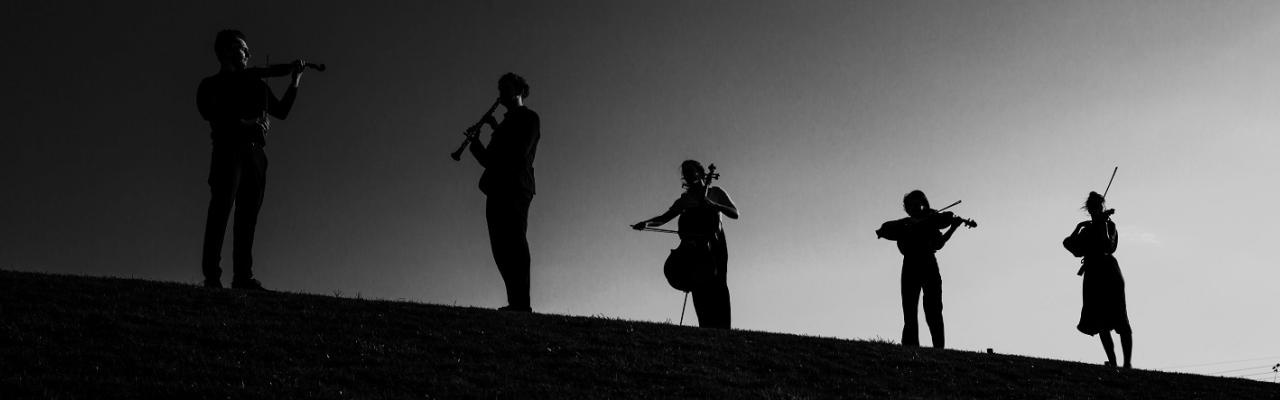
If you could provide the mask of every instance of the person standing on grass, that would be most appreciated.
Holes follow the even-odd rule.
[[[681,164],[681,174],[685,191],[665,213],[633,225],[633,229],[639,230],[662,225],[679,216],[678,227],[682,246],[695,246],[710,252],[709,265],[703,265],[710,274],[709,278],[691,290],[696,313],[701,327],[708,328],[731,329],[730,293],[727,287],[727,244],[721,218],[721,214],[735,220],[739,218],[739,212],[727,193],[719,186],[710,186],[707,172],[699,161],[687,160]]]
[[[250,55],[244,34],[236,30],[222,30],[216,35],[214,50],[220,65],[219,73],[202,80],[197,90],[197,107],[202,117],[211,124],[212,156],[208,181],[211,191],[203,243],[202,267],[205,287],[222,288],[220,261],[227,221],[234,205],[236,217],[233,232],[233,288],[251,290],[265,290],[253,274],[252,249],[258,214],[263,201],[268,160],[263,149],[270,124],[267,114],[285,120],[293,106],[305,63],[300,60],[290,63],[257,68],[247,68]],[[291,82],[283,97],[278,99],[262,78],[291,75]]]
[[[1083,304],[1077,330],[1088,335],[1098,335],[1108,359],[1106,365],[1114,367],[1118,364],[1110,331],[1115,331],[1121,339],[1124,359],[1123,369],[1131,369],[1132,341],[1132,330],[1128,319],[1123,277],[1117,261],[1113,254],[1118,246],[1118,234],[1115,224],[1110,218],[1114,211],[1105,209],[1105,197],[1090,191],[1084,207],[1090,216],[1090,220],[1079,223],[1063,244],[1075,257],[1083,257],[1078,275],[1083,275]]]
[[[964,220],[949,212],[941,212],[931,209],[926,195],[921,190],[914,190],[903,197],[903,207],[909,217],[884,223],[876,232],[878,238],[894,240],[903,258],[901,277],[901,296],[904,319],[902,342],[904,346],[918,347],[918,311],[920,294],[924,293],[923,308],[934,348],[944,348],[945,342],[942,295],[942,283],[938,263],[935,255],[949,240],[960,225],[966,222],[970,227],[977,226],[970,220]],[[946,233],[938,233],[941,228],[947,228]]]
[[[478,186],[486,196],[486,217],[493,256],[506,287],[508,305],[499,309],[504,311],[531,312],[530,295],[530,279],[531,257],[527,236],[528,214],[531,201],[535,194],[534,161],[540,136],[540,120],[538,114],[524,105],[524,101],[529,95],[529,86],[523,77],[513,73],[507,73],[498,80],[499,102],[507,110],[500,125],[492,115],[486,115],[482,122],[466,132],[470,152],[484,169]],[[486,147],[479,138],[479,129],[486,124],[492,128],[491,139]]]

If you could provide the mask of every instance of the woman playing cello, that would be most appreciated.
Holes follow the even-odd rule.
[[[701,327],[730,329],[730,297],[727,285],[727,247],[720,215],[735,219],[739,217],[738,210],[726,192],[719,187],[710,185],[710,181],[716,177],[713,164],[710,174],[696,160],[686,160],[680,166],[685,191],[666,212],[658,216],[631,226],[638,230],[662,225],[679,216],[678,229],[681,240],[681,250],[695,248],[710,253],[710,257],[692,257],[712,264],[696,266],[709,268],[712,273],[708,279],[691,290],[696,313]],[[673,258],[679,254],[673,250]]]

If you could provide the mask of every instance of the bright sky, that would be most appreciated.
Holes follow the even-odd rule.
[[[902,325],[898,289],[901,255],[872,232],[883,221],[902,217],[901,195],[922,188],[937,206],[963,199],[955,212],[978,221],[978,229],[962,229],[940,254],[949,347],[1101,363],[1105,358],[1097,341],[1077,332],[1081,280],[1061,241],[1085,215],[1080,208],[1089,190],[1103,190],[1113,166],[1120,168],[1109,197],[1122,240],[1117,255],[1125,275],[1137,368],[1158,368],[1279,355],[1276,284],[1280,270],[1269,258],[1280,217],[1265,212],[1280,201],[1275,182],[1280,124],[1280,3],[1261,1],[852,2],[840,1],[557,2],[479,1],[364,5],[244,2],[219,8],[178,3],[23,2],[5,7],[6,53],[0,160],[0,268],[198,282],[201,237],[208,198],[208,127],[194,108],[195,85],[218,68],[211,49],[215,31],[231,26],[245,31],[256,63],[302,59],[329,64],[325,73],[307,72],[291,119],[272,123],[267,194],[255,245],[258,278],[274,289],[484,307],[505,305],[502,283],[490,256],[475,161],[453,162],[447,155],[496,95],[496,78],[506,71],[521,73],[533,87],[527,103],[543,122],[529,235],[533,253],[533,305],[540,312],[675,322],[683,296],[666,285],[660,270],[675,237],[629,230],[626,225],[662,212],[679,194],[678,163],[687,158],[716,164],[743,217],[726,223],[735,328],[846,338],[898,340]],[[288,81],[272,80],[278,93]]]

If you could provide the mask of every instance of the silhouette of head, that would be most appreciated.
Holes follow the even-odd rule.
[[[1091,191],[1086,200],[1083,208],[1094,218],[1104,217],[1105,198],[1100,194]]]
[[[924,211],[930,208],[929,202],[925,194],[920,190],[913,190],[904,196],[903,201],[903,207],[907,214],[913,217],[917,217],[923,215]]]
[[[697,160],[684,160],[681,165],[681,174],[683,182],[683,186],[688,187],[701,187],[703,184],[702,180],[706,174],[704,167]]]
[[[524,78],[514,73],[509,72],[500,77],[498,84],[499,88],[499,102],[508,108],[521,105],[523,100],[529,96],[529,86]]]
[[[218,60],[221,65],[237,70],[244,69],[247,65],[250,56],[249,49],[245,40],[245,35],[240,31],[232,29],[228,29],[218,32],[215,39],[214,50]]]

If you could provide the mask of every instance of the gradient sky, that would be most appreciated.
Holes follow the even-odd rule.
[[[539,192],[530,209],[533,306],[541,312],[675,322],[683,296],[666,284],[660,270],[674,236],[628,230],[627,225],[662,212],[679,195],[678,164],[688,157],[717,164],[743,218],[725,222],[730,251],[729,279],[735,328],[846,338],[899,340],[898,251],[872,232],[881,222],[902,217],[901,195],[918,187],[938,206],[963,199],[955,211],[981,225],[959,231],[940,254],[949,347],[1101,363],[1105,359],[1097,340],[1075,331],[1081,301],[1077,262],[1059,243],[1085,215],[1080,208],[1089,190],[1102,191],[1113,166],[1121,167],[1109,197],[1121,237],[1117,256],[1125,276],[1138,368],[1168,368],[1219,361],[1280,356],[1276,248],[1280,131],[1280,3],[1265,1],[937,1],[455,2],[229,2],[224,6],[161,2],[16,2],[5,5],[0,22],[6,33],[0,148],[0,268],[189,282],[200,281],[200,244],[208,198],[209,129],[194,107],[196,84],[219,68],[211,50],[215,31],[232,26],[245,32],[256,63],[300,59],[329,64],[325,73],[307,72],[290,119],[273,123],[267,149],[271,162],[255,250],[258,276],[270,289],[484,307],[505,305],[503,287],[489,251],[477,165],[469,157],[457,164],[447,156],[496,95],[496,79],[507,70],[523,74],[533,87],[527,104],[542,116],[542,137],[536,167]]]

